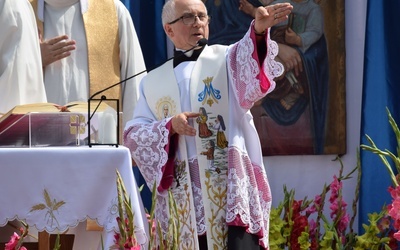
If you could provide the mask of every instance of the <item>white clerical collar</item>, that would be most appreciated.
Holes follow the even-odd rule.
[[[38,0],[38,9],[37,11],[38,15],[38,19],[44,22],[44,2],[52,6],[61,7],[71,6],[79,1],[80,1],[82,15],[83,14],[88,10],[88,0]]]
[[[192,50],[188,51],[189,52],[184,53],[187,57],[191,57],[192,55],[194,50]],[[176,49],[177,51],[181,51],[184,52],[185,50],[180,49]]]

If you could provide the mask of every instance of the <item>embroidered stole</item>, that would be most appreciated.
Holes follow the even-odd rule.
[[[111,85],[120,81],[120,68],[119,45],[118,22],[116,8],[113,0],[89,0],[88,10],[83,15],[83,19],[85,27],[88,53],[90,88],[90,95]],[[43,35],[44,29],[44,24],[38,17],[38,0],[30,0],[34,11],[35,12],[39,33]],[[117,86],[103,93],[109,99],[118,99],[120,95],[120,86]]]
[[[227,124],[229,120],[228,111],[228,84],[225,55],[226,47],[215,45],[210,47],[206,46],[195,65],[190,80],[190,93],[192,112],[198,112],[202,114],[196,120],[197,128],[196,144],[203,201],[204,207],[208,249],[227,249],[226,205],[227,199],[227,164],[228,154],[227,141],[221,144],[217,142],[218,128],[212,125],[222,118]],[[179,151],[176,155],[175,164],[174,184],[171,188],[175,198],[181,227],[179,249],[198,249],[198,240],[194,202],[193,203],[192,184],[193,180],[191,180],[184,136],[179,136]],[[179,90],[173,70],[172,61],[169,61],[153,73],[151,72],[147,75],[144,90],[149,105],[155,117],[160,120],[168,116],[172,116],[181,112]],[[228,126],[226,126],[224,133],[229,134]],[[161,87],[162,91],[152,91]]]

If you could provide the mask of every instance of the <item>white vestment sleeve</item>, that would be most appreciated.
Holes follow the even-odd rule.
[[[16,105],[32,103],[47,102],[43,82],[42,67],[39,43],[39,38],[34,14],[30,3],[26,0],[4,0],[0,2],[0,90],[0,113],[7,112]]]

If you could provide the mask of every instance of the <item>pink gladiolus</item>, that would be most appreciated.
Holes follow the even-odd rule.
[[[293,217],[294,216],[298,216],[296,215],[300,214],[301,210],[300,210],[302,202],[302,200],[294,200],[292,206]]]
[[[150,215],[148,214],[146,214],[146,217],[148,221],[151,226],[150,233],[150,235],[154,235],[156,231],[156,224],[155,220],[152,220]]]
[[[389,215],[394,219],[400,219],[400,200],[394,200],[391,205],[390,204],[388,208],[389,212]]]
[[[331,211],[330,216],[332,218],[334,218],[337,213],[337,212],[339,208],[337,200],[335,200],[331,203],[330,207]]]
[[[315,234],[315,230],[317,229],[317,225],[314,219],[310,219],[309,224],[309,231],[311,236],[314,236]]]
[[[395,233],[394,232],[393,237],[398,241],[400,241],[400,232],[399,231]]]
[[[309,216],[310,215],[314,213],[317,212],[318,208],[322,207],[321,201],[321,197],[320,195],[316,195],[314,199],[314,204],[306,210],[306,212]]]
[[[11,237],[9,242],[5,244],[5,250],[15,250],[15,248],[17,245],[20,238],[20,236],[16,233],[14,231],[14,233]]]
[[[119,242],[120,238],[120,234],[119,233],[115,233],[114,236],[114,242],[117,243]]]
[[[342,233],[345,232],[346,229],[349,223],[350,219],[349,215],[347,214],[345,214],[341,219],[338,224],[337,227],[338,232]]]
[[[395,188],[394,188],[390,186],[388,189],[388,190],[391,195],[393,199],[399,199],[400,197],[400,186],[399,186]]]
[[[332,204],[333,203],[338,199],[340,190],[342,189],[342,182],[340,182],[336,176],[337,175],[334,175],[334,179],[330,185],[330,189],[331,193],[329,200]]]
[[[389,204],[387,208],[388,208],[388,213],[394,221],[393,225],[395,229],[400,229],[400,187],[392,188],[394,187],[389,187],[388,190],[390,193],[393,199],[392,204]],[[397,240],[396,232],[394,236]]]

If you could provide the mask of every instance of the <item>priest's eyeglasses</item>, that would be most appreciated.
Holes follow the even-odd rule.
[[[198,19],[200,23],[205,24],[209,22],[211,17],[205,14],[196,15],[190,14],[185,14],[180,17],[168,23],[169,24],[173,24],[181,20],[182,20],[183,24],[188,25],[193,25],[196,21],[198,17]]]

